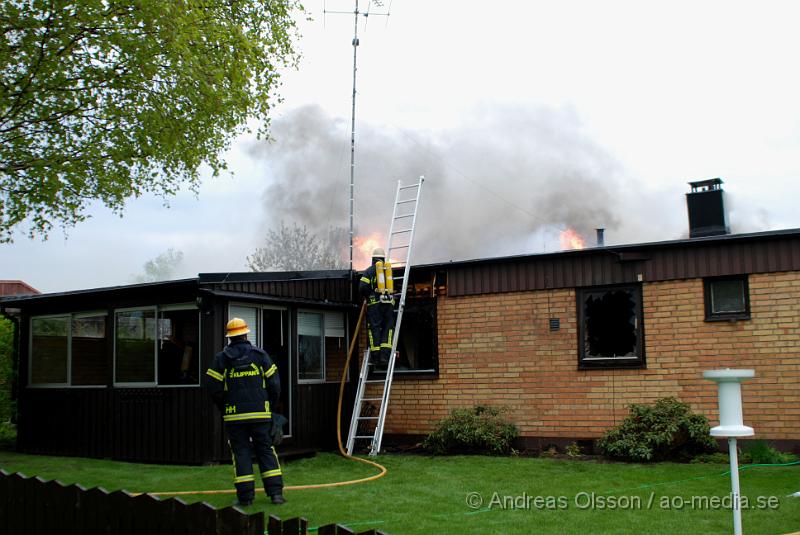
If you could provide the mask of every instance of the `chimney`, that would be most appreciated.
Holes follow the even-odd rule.
[[[604,247],[604,228],[597,228],[596,231],[596,242],[597,247]]]
[[[724,192],[720,185],[724,182],[719,178],[709,180],[690,182],[691,192],[686,194],[689,220],[690,238],[724,235],[730,233],[724,199]]]

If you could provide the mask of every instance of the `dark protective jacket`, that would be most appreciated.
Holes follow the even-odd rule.
[[[271,407],[277,403],[280,395],[280,382],[277,368],[265,351],[254,346],[246,340],[232,342],[221,352],[215,356],[211,366],[206,372],[209,391],[215,403],[223,413],[223,420],[227,423],[246,423],[265,422],[271,419]]]
[[[369,266],[362,274],[359,284],[359,294],[366,299],[369,307],[380,302],[380,294],[376,291],[378,290],[376,268],[373,262],[373,265]],[[394,304],[394,300],[393,297],[389,304]]]

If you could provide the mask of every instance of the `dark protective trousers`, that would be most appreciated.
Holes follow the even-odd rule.
[[[387,362],[391,352],[394,324],[394,308],[392,304],[379,302],[367,306],[367,310],[366,314],[369,327],[368,334],[371,355],[373,358],[378,355],[382,362]]]
[[[239,502],[248,502],[253,501],[255,494],[255,476],[253,472],[253,453],[255,453],[260,471],[260,476],[267,495],[282,494],[283,484],[282,473],[276,453],[270,439],[271,422],[265,422],[251,423],[242,422],[225,425],[233,458],[235,474],[234,482]]]

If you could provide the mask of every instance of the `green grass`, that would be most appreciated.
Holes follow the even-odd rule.
[[[383,455],[378,460],[390,470],[384,478],[364,484],[328,489],[286,490],[287,504],[279,507],[269,504],[262,492],[250,510],[277,514],[283,518],[305,516],[313,527],[335,522],[352,526],[358,531],[374,527],[394,535],[432,533],[486,534],[571,533],[729,533],[733,530],[731,509],[665,508],[664,501],[728,495],[731,483],[724,464],[627,464],[512,457]],[[137,464],[77,458],[36,456],[0,451],[0,468],[91,487],[101,486],[108,490],[151,491],[232,489],[231,466],[190,467]],[[743,510],[744,530],[751,533],[786,533],[800,530],[800,499],[786,496],[800,490],[800,465],[744,468],[740,474],[742,492],[755,505],[757,498],[775,496],[777,509]],[[373,468],[330,454],[321,454],[316,457],[288,463],[283,467],[287,485],[311,484],[364,477],[376,472]],[[531,500],[530,509],[488,508],[494,494]],[[639,507],[578,508],[575,499],[588,503],[593,492],[596,505],[613,497],[620,503],[642,501]],[[205,501],[220,507],[232,504],[233,495],[183,497],[187,501]],[[563,509],[536,509],[535,498],[562,500]],[[465,501],[470,492],[480,493],[484,503],[474,510]]]

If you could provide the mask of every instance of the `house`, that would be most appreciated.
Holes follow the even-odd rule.
[[[437,351],[421,377],[400,370],[393,384],[384,441],[417,439],[426,434],[454,408],[486,404],[509,407],[509,418],[519,427],[523,447],[537,449],[551,444],[563,446],[575,440],[586,447],[625,417],[630,403],[649,403],[666,396],[676,396],[713,421],[717,420],[717,385],[702,378],[702,371],[720,368],[754,368],[757,377],[743,385],[744,422],[755,428],[755,439],[765,439],[785,450],[800,450],[800,229],[733,235],[729,234],[720,179],[693,183],[688,198],[690,239],[481,260],[418,267],[415,275],[419,281],[427,270],[447,283],[434,289]]]
[[[717,417],[717,386],[701,377],[705,369],[754,368],[757,376],[743,385],[744,421],[780,449],[800,451],[800,241],[800,229],[729,235],[720,180],[693,183],[688,198],[690,229],[689,239],[414,266],[411,273],[384,443],[419,440],[454,408],[485,404],[506,406],[521,435],[521,447],[532,449],[575,441],[587,446],[627,415],[627,406],[674,395],[714,421]],[[280,409],[289,416],[287,448],[334,448],[339,379],[358,314],[356,278],[347,271],[319,272],[203,274],[189,280],[0,299],[0,310],[19,320],[19,447],[21,451],[159,462],[214,462],[228,459],[219,414],[200,385],[200,375],[224,342],[224,326],[229,317],[240,316],[255,326],[253,337],[275,357],[285,387]],[[349,381],[342,422],[349,422],[353,385]],[[358,366],[354,358],[348,375],[357,378]]]
[[[23,281],[17,280],[0,280],[0,296],[27,295],[39,294],[39,291]]]
[[[230,317],[244,317],[252,329],[249,336],[270,353],[280,369],[283,391],[277,410],[288,417],[286,445],[295,448],[335,448],[335,410],[349,336],[358,310],[352,305],[350,271],[318,271],[314,272],[201,274],[192,279],[30,296],[9,297],[0,300],[0,312],[15,317],[19,329],[18,448],[24,452],[172,463],[203,463],[229,460],[220,416],[202,385],[202,376],[214,356],[224,345],[224,326]]]

